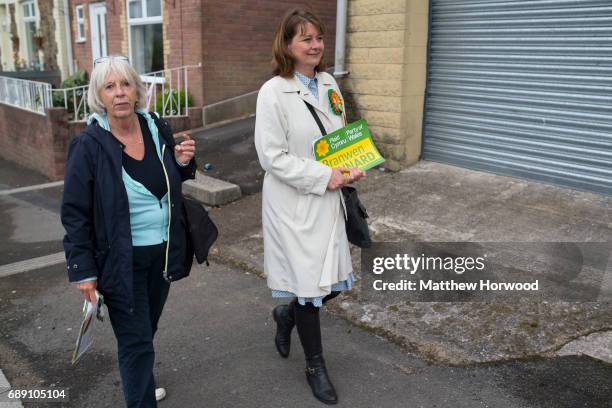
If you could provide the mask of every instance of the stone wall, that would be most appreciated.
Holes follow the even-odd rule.
[[[350,119],[363,118],[367,120],[377,145],[386,159],[385,166],[393,171],[414,163],[420,158],[424,93],[426,81],[426,65],[428,30],[428,0],[349,0],[348,7],[346,65],[349,75],[341,82]]]

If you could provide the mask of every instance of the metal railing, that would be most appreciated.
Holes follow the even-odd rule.
[[[68,111],[70,120],[77,121],[86,119],[89,113],[87,99],[88,85],[66,88],[52,89],[53,95],[53,105],[56,107],[63,107]]]
[[[161,116],[169,117],[174,116],[188,116],[188,107],[192,105],[191,98],[188,93],[188,69],[201,68],[201,63],[197,65],[190,65],[148,73],[141,76],[147,90],[147,109],[160,113]]]
[[[52,107],[51,89],[51,85],[46,83],[0,76],[0,102],[45,115],[45,109]]]
[[[192,105],[191,98],[188,93],[188,70],[201,67],[201,63],[197,65],[189,65],[147,73],[140,75],[146,89],[146,105],[144,109],[158,112],[162,116],[166,117],[181,116],[188,116],[188,107]],[[76,87],[52,90],[54,105],[68,109],[70,120],[85,120],[89,114],[87,102],[88,85]]]
[[[89,114],[89,108],[87,102],[88,85],[69,88],[52,89],[50,84],[0,76],[0,102],[30,110],[44,115],[47,108],[54,107],[63,107],[68,111],[69,119],[74,121],[85,120]],[[188,107],[192,105],[191,98],[188,93],[188,70],[201,67],[201,63],[197,65],[189,65],[147,73],[140,76],[146,87],[146,105],[144,109],[158,112],[162,116],[166,117],[181,116],[188,116]]]

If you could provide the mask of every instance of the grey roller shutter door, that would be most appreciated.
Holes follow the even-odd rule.
[[[423,158],[506,175],[529,178],[579,189],[612,195],[612,0],[431,0],[431,30],[425,114]]]

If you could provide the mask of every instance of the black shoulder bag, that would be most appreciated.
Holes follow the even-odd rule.
[[[366,209],[360,201],[358,196],[357,191],[354,187],[346,186],[341,188],[344,199],[347,214],[346,227],[346,231],[349,242],[362,248],[369,248],[372,243],[367,222],[368,215]],[[304,100],[304,102],[312,115],[320,130],[324,137],[327,133],[313,106]]]

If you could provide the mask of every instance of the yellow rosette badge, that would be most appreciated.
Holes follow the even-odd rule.
[[[316,151],[318,156],[322,156],[326,155],[329,151],[329,145],[327,141],[325,140],[320,140],[316,145]]]

